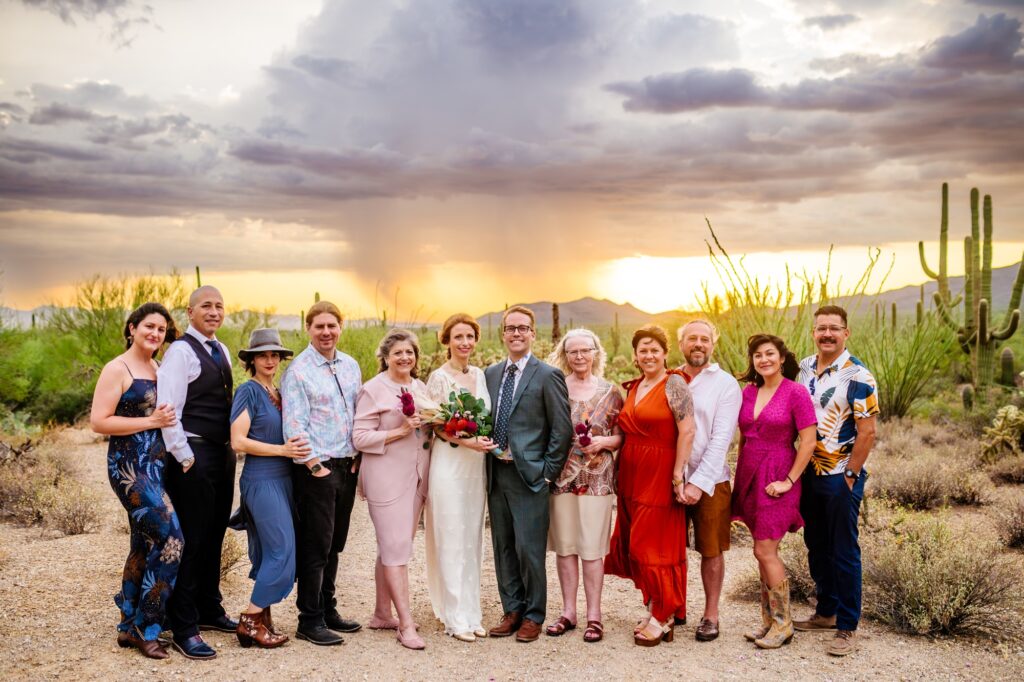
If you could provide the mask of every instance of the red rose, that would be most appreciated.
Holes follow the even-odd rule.
[[[464,418],[460,418],[457,423],[457,431],[466,431],[468,426],[470,422]]]
[[[479,427],[477,423],[473,421],[469,421],[466,426],[465,431],[471,434],[476,433]]]

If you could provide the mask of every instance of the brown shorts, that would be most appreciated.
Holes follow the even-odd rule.
[[[693,524],[694,547],[703,559],[717,556],[730,549],[731,487],[729,481],[716,484],[714,496],[703,495],[697,504],[687,507],[687,520]]]

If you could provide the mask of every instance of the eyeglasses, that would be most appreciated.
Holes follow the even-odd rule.
[[[823,325],[819,326],[815,326],[812,330],[816,333],[821,334],[828,332],[835,333],[839,333],[845,330],[847,328],[843,326],[829,325]]]
[[[528,325],[522,325],[514,326],[510,325],[504,327],[504,333],[509,335],[513,334],[517,332],[521,334],[521,335],[525,335],[531,331],[532,331],[532,327]]]
[[[585,349],[581,349],[566,351],[566,355],[570,357],[579,357],[588,356],[595,352],[596,352],[596,348],[589,348]]]

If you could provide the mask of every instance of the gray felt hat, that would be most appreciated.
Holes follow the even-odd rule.
[[[244,361],[250,356],[267,351],[279,352],[282,358],[293,356],[293,351],[283,346],[277,329],[267,328],[253,330],[250,336],[249,347],[238,350],[238,357]]]

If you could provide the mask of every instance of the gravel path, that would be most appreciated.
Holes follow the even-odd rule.
[[[132,650],[120,650],[115,643],[116,608],[112,601],[127,546],[123,513],[105,479],[105,445],[86,430],[69,430],[59,436],[82,465],[82,478],[103,497],[106,523],[97,533],[73,537],[54,537],[37,529],[0,525],[0,546],[9,557],[0,568],[0,679],[184,679],[208,677],[220,680],[273,679],[459,679],[482,680],[533,679],[922,679],[1021,679],[1024,675],[1024,656],[998,654],[988,643],[969,640],[939,641],[896,635],[870,622],[862,624],[861,650],[846,659],[833,659],[823,653],[823,635],[799,634],[787,648],[763,653],[744,640],[741,633],[758,618],[756,605],[729,597],[731,585],[754,568],[749,547],[735,547],[728,555],[726,594],[722,607],[723,634],[715,643],[697,644],[692,634],[704,600],[697,570],[690,569],[691,624],[677,629],[675,642],[647,650],[632,645],[630,628],[642,612],[638,592],[624,580],[608,578],[603,599],[606,639],[598,644],[584,644],[581,628],[560,638],[544,637],[529,645],[506,639],[485,639],[469,645],[447,637],[432,615],[426,590],[421,540],[411,567],[414,613],[428,646],[424,652],[405,651],[389,633],[366,630],[346,637],[345,646],[322,648],[294,640],[278,651],[242,650],[232,634],[208,633],[220,656],[212,662],[192,662],[174,653],[168,661],[148,661]],[[374,538],[365,503],[357,501],[348,545],[339,570],[343,614],[365,622],[372,610]],[[226,604],[235,616],[246,602],[250,588],[245,559],[222,584]],[[501,616],[488,540],[484,563],[484,623],[492,624]],[[276,624],[292,634],[297,619],[291,598],[274,612]],[[549,555],[549,619],[556,617],[560,600],[553,556]]]

